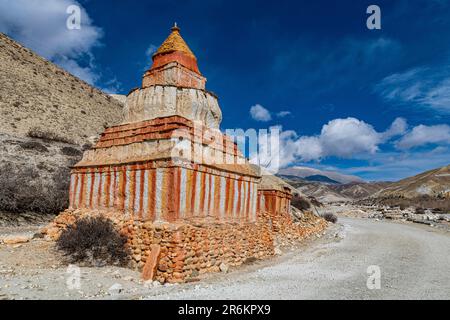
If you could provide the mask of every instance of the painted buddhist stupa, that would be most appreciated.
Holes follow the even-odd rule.
[[[70,187],[70,208],[106,208],[118,210],[137,219],[168,222],[199,217],[210,217],[221,220],[255,221],[258,204],[258,187],[261,177],[256,167],[249,164],[232,139],[222,134],[219,129],[222,115],[216,96],[205,89],[206,79],[199,70],[196,57],[181,36],[179,28],[175,24],[170,34],[153,56],[153,65],[143,76],[142,87],[131,91],[127,97],[122,124],[106,129],[93,149],[85,152],[83,159],[73,168]]]
[[[175,25],[170,34],[153,56],[153,65],[143,76],[142,86],[128,94],[121,124],[106,129],[94,147],[84,153],[82,160],[72,168],[70,187],[70,207],[59,215],[43,232],[56,240],[63,230],[80,219],[100,216],[111,220],[121,235],[125,236],[130,253],[130,266],[141,271],[143,279],[163,282],[182,282],[194,279],[202,272],[221,272],[223,265],[237,266],[251,259],[261,259],[274,255],[277,243],[291,243],[323,229],[327,224],[315,217],[306,225],[299,225],[292,221],[290,202],[292,196],[288,187],[274,183],[260,174],[259,166],[250,165],[232,138],[221,133],[220,128],[222,117],[217,97],[205,88],[206,78],[200,73],[195,56],[181,36],[179,28]]]

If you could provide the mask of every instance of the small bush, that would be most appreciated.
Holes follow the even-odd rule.
[[[48,152],[48,149],[42,144],[36,141],[28,141],[20,143],[20,145],[23,149],[32,150],[33,150],[44,153]]]
[[[60,237],[57,241],[57,248],[64,253],[65,256],[68,257],[71,263],[83,263],[94,266],[105,265],[109,264],[114,265],[125,265],[128,260],[129,253],[125,246],[126,242],[126,238],[118,233],[115,229],[112,221],[102,217],[90,217],[81,219],[63,231]]]
[[[300,210],[306,210],[310,209],[311,205],[308,200],[299,196],[298,194],[295,194],[291,201],[291,205]]]
[[[82,156],[82,152],[81,151],[77,149],[72,147],[68,147],[66,146],[61,148],[61,153],[67,156],[76,157],[80,157]]]
[[[37,138],[49,141],[53,141],[66,143],[71,144],[75,144],[74,141],[59,135],[57,133],[50,131],[49,130],[36,127],[30,128],[27,134],[27,136],[33,138]]]
[[[419,207],[415,209],[415,214],[425,214],[425,210],[422,208]]]
[[[314,197],[309,197],[309,200],[313,206],[317,207],[321,207],[324,205]]]
[[[322,217],[327,221],[329,222],[336,223],[338,220],[337,216],[335,214],[329,213],[324,213]]]

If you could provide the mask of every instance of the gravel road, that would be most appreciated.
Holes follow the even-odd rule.
[[[162,294],[157,293],[147,296],[148,299],[287,299],[450,299],[450,234],[424,226],[362,219],[340,218],[341,227],[336,232],[334,241],[329,237],[315,243],[305,251],[297,251],[282,258],[277,263],[255,270],[233,274],[226,278],[222,276],[207,283]],[[367,268],[374,265],[379,266],[381,272],[380,289],[368,290],[367,283],[369,275]]]

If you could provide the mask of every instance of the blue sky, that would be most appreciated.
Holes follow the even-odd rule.
[[[0,0],[0,30],[94,85],[107,91],[125,94],[131,89],[139,86],[144,69],[150,65],[150,55],[168,35],[170,27],[177,22],[185,39],[198,58],[200,70],[208,79],[207,88],[217,94],[224,115],[222,128],[265,128],[276,126],[282,129],[282,159],[285,166],[302,165],[354,174],[368,180],[395,180],[450,163],[450,2],[442,0],[404,1],[202,1],[140,1]],[[65,30],[66,7],[77,3],[82,9],[82,30]],[[375,4],[381,8],[381,30],[370,30],[366,28],[367,6]]]

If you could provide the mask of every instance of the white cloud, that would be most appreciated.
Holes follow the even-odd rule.
[[[396,136],[403,135],[406,131],[408,127],[407,121],[403,118],[396,118],[392,124],[391,124],[390,128],[383,133],[383,139],[386,140]]]
[[[91,66],[85,67],[81,67],[75,60],[62,56],[54,60],[54,62],[67,71],[73,75],[85,81],[90,84],[93,84],[99,80],[100,76],[92,70]]]
[[[281,118],[285,117],[292,114],[291,113],[290,111],[281,111],[277,113],[277,117]]]
[[[259,104],[256,104],[250,108],[250,114],[252,118],[253,119],[257,121],[266,122],[271,120],[272,118],[270,113],[269,110],[268,110]]]
[[[446,64],[439,68],[430,68],[424,67],[411,69],[401,73],[395,73],[385,78],[375,86],[375,91],[384,99],[389,102],[401,105],[413,106],[431,109],[443,113],[450,113],[450,74],[449,69],[450,65]]]
[[[400,149],[408,149],[429,144],[450,144],[450,126],[446,125],[438,125],[430,126],[420,125],[415,127],[409,132],[400,139],[395,145]]]
[[[366,153],[374,154],[378,149],[378,145],[381,141],[381,136],[372,126],[360,120],[353,118],[348,118],[346,119],[336,119],[323,126],[320,137],[321,143],[327,155],[332,155],[345,158],[351,157],[357,154]]]
[[[39,54],[52,61],[89,83],[93,84],[100,78],[94,67],[92,56],[92,49],[100,44],[100,39],[103,33],[101,29],[95,26],[86,11],[77,1],[71,0],[1,0],[0,5],[0,31],[11,36],[16,40]],[[69,30],[66,26],[66,21],[69,16],[66,11],[70,5],[78,5],[81,10],[81,29]],[[88,59],[87,66],[81,66],[80,61]]]
[[[333,119],[323,126],[320,134],[313,136],[300,136],[294,131],[282,131],[280,135],[280,155],[281,165],[284,167],[299,161],[305,162],[314,161],[319,161],[324,158],[332,156],[347,159],[353,159],[366,158],[375,154],[379,151],[379,146],[387,142],[394,137],[405,133],[407,126],[406,120],[398,117],[385,132],[377,132],[372,125],[358,119],[349,117],[345,119]]]

